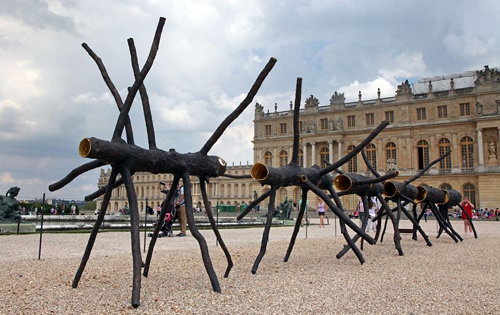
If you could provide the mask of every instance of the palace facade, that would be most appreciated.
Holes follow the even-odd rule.
[[[364,100],[360,91],[357,102],[345,102],[344,93],[334,92],[327,105],[320,105],[320,101],[311,94],[306,100],[304,108],[300,110],[300,128],[299,163],[306,168],[318,163],[321,167],[338,160],[364,139],[384,119],[391,123],[365,149],[368,159],[381,174],[394,170],[399,171],[398,181],[409,179],[435,159],[449,150],[452,154],[435,165],[423,176],[416,181],[415,185],[426,184],[434,187],[453,188],[466,196],[478,207],[500,207],[500,166],[498,152],[500,133],[500,71],[485,66],[483,70],[426,78],[411,84],[407,81],[399,85],[394,97],[380,98],[380,90],[376,99]],[[259,104],[255,104],[254,137],[254,161],[275,167],[286,165],[290,161],[293,137],[293,105],[291,101],[289,110],[278,112],[276,104],[272,113]],[[255,192],[260,195],[266,189],[255,181],[247,179],[213,178],[207,188],[209,197],[213,205],[217,202],[234,205],[250,202]],[[171,175],[138,173],[134,177],[140,209],[144,209],[146,197],[152,205],[160,205],[162,198],[157,185],[161,181],[171,182]],[[345,171],[368,175],[369,172],[360,154],[340,168]],[[109,210],[113,212],[128,205],[124,187],[114,190]],[[277,192],[277,203],[287,199],[299,200],[300,189],[296,187],[285,187]],[[228,173],[234,175],[250,174],[251,165],[228,166]],[[192,178],[193,200],[195,204],[202,200],[197,178]],[[356,196],[344,196],[345,207],[352,210],[356,203]],[[106,185],[110,172],[102,170],[98,186]],[[315,195],[309,194],[309,207],[314,207],[317,200]]]

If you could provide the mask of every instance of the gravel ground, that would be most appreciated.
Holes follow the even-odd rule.
[[[282,262],[293,227],[272,227],[267,252],[256,275],[251,274],[250,270],[259,248],[263,228],[227,229],[220,231],[236,263],[228,279],[222,278],[226,265],[225,258],[211,231],[202,231],[208,242],[212,259],[222,288],[222,294],[213,293],[203,266],[198,246],[193,237],[158,239],[148,279],[143,277],[140,308],[134,309],[130,306],[132,265],[129,233],[113,232],[99,234],[90,260],[77,290],[70,286],[88,238],[88,234],[43,234],[42,260],[37,260],[39,235],[0,236],[0,314],[88,313],[101,314],[105,313],[244,314],[376,313],[401,314],[443,313],[454,314],[499,314],[500,270],[500,222],[475,222],[480,238],[466,237],[462,243],[456,244],[445,234],[437,240],[435,221],[424,222],[424,228],[432,238],[433,246],[428,248],[422,239],[413,242],[408,234],[403,235],[402,245],[405,255],[398,256],[389,230],[383,242],[373,246],[365,245],[364,252],[366,263],[361,266],[352,251],[339,260],[334,257],[344,243],[337,226],[337,237],[333,221],[324,229],[314,225],[306,229],[302,227],[289,263]],[[462,222],[456,221],[453,226],[462,234]]]

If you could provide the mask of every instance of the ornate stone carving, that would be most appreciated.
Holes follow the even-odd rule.
[[[318,99],[311,94],[310,97],[306,98],[305,103],[305,107],[307,108],[311,107],[315,107],[319,106],[320,103]]]
[[[396,96],[411,95],[412,93],[411,87],[408,80],[406,80],[400,85],[398,85],[398,88],[396,92]]]
[[[494,69],[490,69],[488,65],[486,65],[485,67],[484,65],[484,70],[476,71],[477,78],[475,82],[478,85],[488,84],[494,82],[499,82],[500,80],[500,73],[498,70]]]
[[[338,93],[336,90],[332,96],[331,95],[330,101],[330,105],[341,105],[345,104],[345,100],[344,93]]]
[[[263,106],[257,102],[256,101],[255,107],[255,111],[258,112],[263,112]]]

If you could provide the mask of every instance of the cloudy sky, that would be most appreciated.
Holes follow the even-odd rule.
[[[86,173],[63,189],[50,193],[47,186],[63,177],[72,169],[88,161],[78,156],[78,144],[85,136],[110,139],[119,112],[93,61],[80,45],[85,42],[101,57],[114,83],[124,99],[127,87],[133,82],[127,43],[127,38],[134,38],[141,65],[146,58],[160,15],[167,19],[155,64],[145,82],[152,106],[158,146],[163,149],[175,148],[180,152],[197,152],[219,124],[240,102],[269,58],[276,57],[278,62],[254,100],[271,110],[278,103],[278,110],[285,110],[293,97],[296,77],[303,77],[303,95],[314,94],[324,106],[334,91],[344,92],[348,101],[357,100],[358,90],[362,91],[364,99],[376,98],[377,87],[381,89],[382,97],[394,96],[397,84],[407,79],[412,82],[421,77],[481,69],[484,65],[500,66],[500,4],[496,1],[337,1],[330,0],[278,1],[124,0],[1,0],[0,5],[0,145],[0,195],[13,185],[21,187],[20,198],[51,197],[79,200],[96,189],[99,170]],[[253,163],[252,145],[254,108],[253,103],[231,126],[210,153],[220,155],[230,164]],[[136,101],[130,113],[137,144],[146,147],[145,128],[140,103]]]

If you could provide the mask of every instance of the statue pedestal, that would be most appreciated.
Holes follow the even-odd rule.
[[[487,164],[490,165],[497,165],[498,163],[498,158],[497,160],[496,156],[490,156],[488,159],[488,160]]]
[[[0,223],[0,234],[17,234],[18,224],[19,223],[14,222],[10,222],[8,223]],[[20,223],[19,226],[19,233],[23,234],[26,233],[35,233],[36,231],[36,224],[34,223]]]

